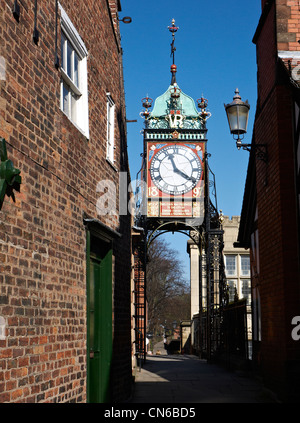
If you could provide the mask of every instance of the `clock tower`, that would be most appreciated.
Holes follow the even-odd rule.
[[[144,110],[141,114],[145,121],[144,138],[144,150],[145,166],[144,180],[146,184],[146,203],[145,212],[147,217],[161,220],[180,219],[197,219],[198,224],[202,222],[204,217],[204,159],[206,152],[206,121],[210,114],[206,111],[207,101],[203,98],[197,99],[198,111],[193,99],[182,91],[177,83],[176,77],[177,67],[174,62],[175,50],[174,44],[175,38],[175,33],[178,29],[174,20],[169,28],[173,35],[172,49],[173,63],[171,67],[171,83],[167,91],[155,100],[153,109],[151,112],[153,100],[147,97],[142,100]]]
[[[198,300],[196,301],[199,311],[193,328],[198,328],[193,337],[197,342],[200,356],[210,357],[219,349],[221,338],[222,307],[225,303],[224,269],[222,256],[223,234],[221,226],[221,219],[217,210],[217,204],[212,202],[210,197],[215,196],[214,176],[208,165],[206,121],[211,115],[207,109],[207,100],[202,97],[195,101],[181,90],[176,78],[177,68],[175,61],[175,34],[178,30],[173,19],[169,29],[172,34],[171,54],[173,58],[171,69],[171,82],[167,90],[154,101],[148,97],[142,98],[143,110],[140,115],[144,120],[144,140],[143,163],[136,193],[136,229],[140,231],[143,238],[136,249],[138,258],[135,265],[136,341],[136,349],[140,357],[145,357],[146,312],[147,250],[152,241],[158,236],[166,232],[182,232],[190,238],[197,250],[198,258],[198,278],[192,282],[198,286]],[[210,173],[214,178],[209,180]]]

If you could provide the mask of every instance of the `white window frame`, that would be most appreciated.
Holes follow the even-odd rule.
[[[226,254],[228,255],[225,255],[225,266],[226,276],[231,278],[232,277],[236,277],[237,275],[237,255],[230,254]],[[230,258],[234,258],[235,266],[234,272],[230,270],[228,270],[227,262],[227,258]]]
[[[106,94],[107,100],[107,153],[106,157],[108,161],[112,164],[114,164],[115,159],[114,155],[115,145],[115,104],[109,92]]]
[[[240,275],[243,277],[249,277],[250,275],[250,256],[246,255],[241,255],[240,258]],[[243,270],[242,263],[242,259],[245,259],[243,258],[247,258],[249,262],[249,267],[248,271]]]
[[[61,91],[60,108],[75,126],[79,130],[84,134],[86,138],[89,138],[89,116],[88,107],[87,60],[88,52],[79,34],[61,5],[59,5],[61,16],[61,33],[65,40],[62,50],[63,57],[60,70],[61,72]],[[66,60],[67,56],[67,45],[69,45],[71,49],[71,71],[69,75],[68,72]],[[74,75],[74,60],[76,54],[78,58],[77,81]],[[64,102],[66,98],[68,102]]]

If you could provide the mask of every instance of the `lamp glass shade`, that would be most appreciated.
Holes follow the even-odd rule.
[[[228,120],[230,128],[231,133],[234,134],[243,134],[247,132],[248,119],[249,115],[249,106],[247,105],[236,104],[236,105],[229,106],[226,110]]]
[[[239,94],[239,90],[236,89],[234,98],[232,103],[225,105],[225,108],[230,128],[231,133],[238,136],[247,132],[248,119],[249,115],[250,106],[248,101],[243,102]]]

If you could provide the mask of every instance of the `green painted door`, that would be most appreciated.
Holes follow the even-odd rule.
[[[110,378],[112,354],[112,251],[109,249],[97,255],[91,254],[89,260],[88,291],[88,374],[87,380],[88,386],[88,402],[93,403],[98,403],[109,402],[110,398]]]

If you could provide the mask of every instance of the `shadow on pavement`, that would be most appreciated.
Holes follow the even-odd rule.
[[[147,356],[146,362],[140,371],[136,372],[133,397],[130,403],[233,403],[274,403],[276,402],[272,394],[263,387],[258,381],[240,374],[228,371],[222,367],[212,364],[208,364],[206,360],[202,360],[195,356],[185,355],[169,355],[163,354],[156,356]]]

